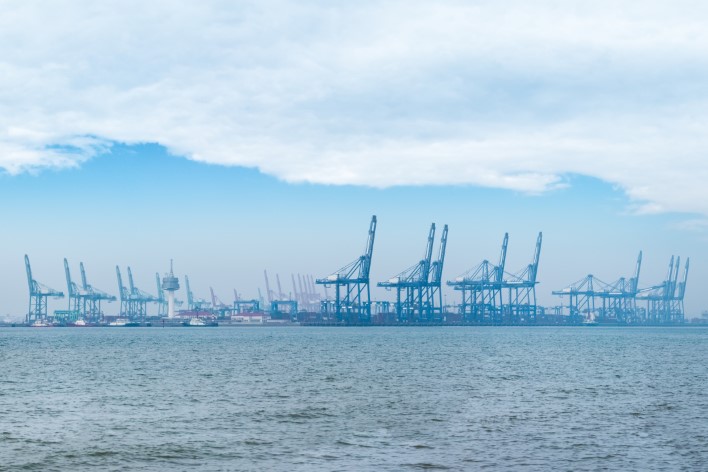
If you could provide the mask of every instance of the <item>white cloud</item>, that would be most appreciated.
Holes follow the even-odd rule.
[[[263,1],[142,2],[126,0],[110,2],[4,1],[0,24],[0,166],[9,172],[76,165],[107,148],[109,142],[156,142],[181,155],[204,162],[255,167],[287,181],[380,186],[442,184],[471,184],[537,193],[563,184],[565,174],[584,174],[618,185],[635,201],[640,212],[681,211],[708,214],[708,89],[708,29],[708,4],[701,2],[556,2],[368,1],[351,3]]]

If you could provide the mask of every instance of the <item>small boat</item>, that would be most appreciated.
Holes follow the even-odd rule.
[[[36,320],[29,326],[34,327],[50,327],[51,325],[41,320]]]
[[[189,321],[185,321],[182,325],[192,327],[197,326],[206,326],[205,322],[199,318],[195,317],[194,318],[190,318]]]
[[[126,319],[122,318],[119,318],[109,323],[108,326],[115,327],[136,327],[140,326],[140,323],[136,322],[132,322]]]

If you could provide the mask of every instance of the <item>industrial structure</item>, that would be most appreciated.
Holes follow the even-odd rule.
[[[49,297],[56,298],[64,298],[64,293],[51,288],[38,282],[33,278],[29,259],[26,254],[24,257],[29,288],[29,309],[26,318],[26,324],[32,324],[36,322],[43,323],[48,320],[48,304],[47,302]]]
[[[674,262],[674,256],[672,256],[670,261],[666,279],[660,284],[640,290],[636,300],[646,302],[646,307],[644,310],[644,322],[651,324],[676,324],[683,323],[685,318],[684,305],[684,299],[689,268],[690,261],[687,257],[681,278],[679,281],[679,273],[681,268],[680,261],[680,257],[676,257]]]
[[[449,227],[445,224],[440,236],[437,258],[433,259],[436,234],[435,222],[430,225],[422,257],[415,265],[376,285],[396,294],[394,300],[371,300],[370,273],[377,222],[375,214],[371,219],[364,254],[327,277],[316,279],[310,275],[291,274],[292,291],[285,290],[278,273],[273,287],[264,269],[265,297],[259,287],[257,299],[243,299],[234,288],[234,303],[223,303],[210,286],[210,301],[194,297],[188,276],[184,280],[187,297],[187,309],[175,313],[175,307],[181,304],[174,296],[180,285],[170,260],[170,272],[161,277],[156,273],[157,297],[135,287],[131,267],[127,268],[127,287],[123,282],[120,267],[116,266],[120,305],[117,314],[104,315],[102,303],[115,301],[116,297],[95,288],[88,283],[83,262],[80,263],[81,282],[73,279],[68,260],[63,260],[67,289],[68,307],[49,314],[48,298],[64,298],[64,293],[41,284],[33,278],[29,257],[24,255],[29,291],[29,307],[25,320],[28,325],[38,326],[61,325],[135,325],[155,323],[156,319],[164,326],[186,323],[192,326],[204,326],[203,321],[234,323],[289,323],[339,325],[387,325],[477,324],[492,325],[551,324],[680,324],[685,322],[684,301],[690,263],[688,259],[681,265],[681,258],[672,255],[665,280],[642,289],[639,284],[643,256],[640,250],[631,275],[607,283],[591,274],[551,294],[560,297],[560,305],[549,309],[537,306],[536,289],[543,234],[539,232],[531,262],[516,272],[507,271],[509,233],[504,234],[497,264],[485,260],[445,285],[460,294],[459,303],[443,304],[442,281]],[[148,307],[156,304],[156,315],[148,316]],[[318,292],[318,284],[324,287],[324,299]]]
[[[219,318],[225,318],[230,315],[233,311],[233,306],[225,303],[221,301],[217,295],[215,294],[214,289],[210,286],[210,293],[212,302],[210,308],[211,312]]]
[[[386,281],[376,284],[380,287],[396,291],[396,300],[394,304],[396,318],[399,323],[425,323],[440,322],[442,318],[442,304],[441,279],[447,240],[448,228],[445,224],[441,239],[438,259],[434,264],[432,260],[433,248],[435,237],[435,223],[432,223],[429,232],[423,257],[419,262]],[[389,308],[381,306],[382,311]]]
[[[244,300],[237,296],[234,302],[234,314],[255,313],[261,312],[261,304],[259,300],[253,299],[248,300]]]
[[[560,296],[562,301],[566,295],[568,298],[567,315],[573,323],[590,322],[609,322],[632,323],[637,322],[636,298],[638,291],[638,285],[642,260],[642,252],[640,251],[636,263],[634,275],[628,278],[622,277],[611,283],[606,283],[591,274],[560,290],[551,292],[555,295]]]
[[[83,262],[80,263],[81,285],[77,285],[72,278],[68,262],[64,257],[64,265],[67,284],[69,306],[67,311],[60,311],[54,312],[65,321],[74,322],[80,320],[91,323],[99,323],[103,318],[103,314],[101,304],[104,301],[111,302],[116,300],[116,297],[99,290],[88,284],[84,267]]]
[[[147,317],[147,307],[148,303],[160,302],[158,298],[136,287],[134,283],[131,268],[127,268],[129,284],[128,288],[124,286],[120,270],[116,265],[116,271],[120,297],[120,309],[119,316],[137,322],[144,322]]]
[[[517,272],[513,273],[506,272],[506,264],[509,236],[505,233],[502,244],[498,264],[495,265],[486,260],[446,284],[461,293],[460,313],[464,323],[487,324],[527,324],[535,322],[538,310],[536,302],[536,289],[538,269],[542,242],[542,232],[538,235],[532,262]]]
[[[187,294],[187,311],[198,312],[204,310],[209,306],[209,302],[204,299],[194,297],[193,293],[190,287],[189,277],[185,274],[185,287]]]
[[[321,311],[326,321],[348,324],[368,324],[371,319],[371,300],[369,278],[377,220],[375,214],[371,220],[364,254],[357,259],[324,278],[317,279],[316,283],[326,287],[334,285],[335,295],[334,301],[327,299],[322,302]]]
[[[552,293],[561,298],[560,314],[567,316],[570,323],[665,324],[675,324],[684,322],[684,299],[690,261],[686,261],[682,279],[679,282],[680,258],[671,257],[667,277],[662,283],[642,289],[639,288],[639,279],[642,261],[642,252],[640,251],[637,260],[633,276],[627,278],[622,277],[611,283],[607,283],[590,274],[576,282]],[[640,302],[646,302],[646,308],[640,306]],[[568,304],[564,305],[565,297],[568,297]]]

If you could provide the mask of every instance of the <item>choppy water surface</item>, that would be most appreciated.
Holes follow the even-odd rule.
[[[306,470],[474,470],[484,468],[527,470],[706,470],[708,466],[708,329],[702,328],[575,328],[189,328],[0,329],[0,470]]]

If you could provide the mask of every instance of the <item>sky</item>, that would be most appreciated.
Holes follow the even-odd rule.
[[[544,231],[538,291],[542,305],[559,303],[549,294],[591,273],[608,282],[632,273],[639,249],[645,251],[640,287],[662,282],[671,254],[692,258],[686,301],[689,318],[708,308],[701,289],[708,278],[706,245],[708,226],[708,55],[707,4],[695,1],[592,2],[366,1],[352,3],[261,1],[139,2],[7,1],[0,17],[0,216],[0,315],[23,316],[28,300],[22,255],[29,254],[37,281],[65,291],[62,258],[67,257],[75,274],[83,260],[92,286],[116,293],[115,265],[131,266],[139,287],[154,292],[154,272],[165,272],[172,257],[178,275],[188,274],[196,296],[207,298],[210,285],[224,301],[232,298],[233,289],[253,298],[263,286],[263,269],[288,281],[291,273],[326,275],[361,255],[371,214],[379,217],[371,280],[385,280],[421,259],[430,222],[451,226],[444,279],[452,279],[485,259],[496,262],[504,232],[510,232],[508,268],[521,268],[530,262],[537,233]],[[64,309],[66,300],[50,302],[50,309]],[[391,298],[391,294],[376,288],[374,298]]]

